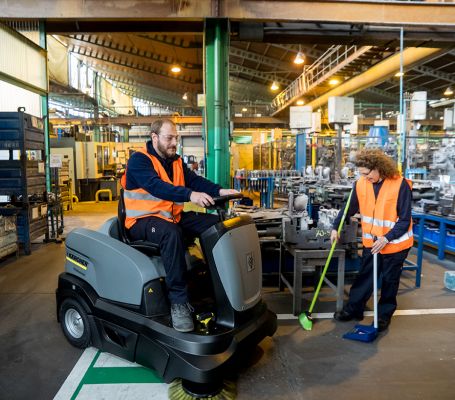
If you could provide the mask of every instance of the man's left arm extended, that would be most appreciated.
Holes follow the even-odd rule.
[[[212,197],[216,197],[222,195],[226,195],[232,193],[238,193],[232,189],[223,189],[220,185],[216,184],[205,178],[196,174],[195,172],[189,169],[184,162],[184,175],[186,187],[187,187],[193,191],[206,193]]]

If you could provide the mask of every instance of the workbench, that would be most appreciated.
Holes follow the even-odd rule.
[[[293,296],[293,306],[292,311],[294,315],[300,315],[302,308],[302,274],[305,272],[315,272],[318,270],[321,274],[330,250],[314,250],[298,249],[291,245],[285,244],[283,246],[284,251],[289,253],[294,257],[293,268],[293,282],[292,284],[287,280],[282,271],[283,263],[280,262],[279,271],[279,281],[280,279],[279,290],[283,289],[283,283],[287,286]],[[336,292],[336,311],[340,311],[343,307],[344,293],[345,259],[345,249],[334,249],[333,257],[338,259],[337,282],[336,286],[325,277],[324,282]]]
[[[420,287],[423,255],[423,248],[424,244],[434,245],[437,249],[438,259],[443,260],[445,257],[445,251],[455,251],[455,246],[451,243],[447,243],[447,226],[455,227],[455,220],[446,217],[430,214],[420,214],[412,212],[412,216],[413,220],[417,220],[419,221],[414,230],[414,239],[417,244],[417,259],[414,265],[416,272],[416,287]],[[430,237],[425,234],[425,222],[429,221],[439,223],[438,233],[435,233],[435,237]],[[410,269],[413,267],[404,267],[404,269]]]

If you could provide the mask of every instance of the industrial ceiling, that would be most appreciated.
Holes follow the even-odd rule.
[[[229,52],[229,95],[234,104],[249,103],[271,105],[272,100],[291,83],[330,53],[345,54],[351,51],[349,60],[343,60],[341,55],[335,63],[332,59],[330,70],[307,91],[300,96],[306,104],[332,89],[331,81],[344,82],[366,71],[374,65],[399,52],[400,34],[396,27],[381,25],[328,23],[254,22],[235,22],[231,22],[231,44]],[[75,54],[94,69],[116,83],[126,93],[167,106],[185,106],[196,107],[196,95],[203,92],[203,24],[198,22],[142,22],[134,24],[130,22],[92,22],[67,23],[52,22],[48,24],[48,32],[55,35]],[[441,48],[431,57],[427,57],[405,69],[404,91],[428,91],[428,99],[440,99],[448,86],[455,85],[455,27],[407,26],[404,31],[404,47]],[[359,102],[399,104],[399,78],[387,76],[373,87],[366,88],[355,94]],[[297,65],[292,62],[300,51],[306,59],[303,65]],[[171,67],[177,64],[181,67],[181,73],[172,73]],[[276,82],[280,88],[274,92],[270,88],[271,82]],[[266,107],[272,114],[277,108]],[[135,28],[138,32],[127,32]],[[186,93],[186,100],[181,98]]]

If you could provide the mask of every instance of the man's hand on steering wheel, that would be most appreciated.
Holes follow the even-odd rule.
[[[215,204],[213,198],[209,195],[203,192],[197,192],[193,191],[190,196],[190,201],[195,204],[201,207],[207,207]]]

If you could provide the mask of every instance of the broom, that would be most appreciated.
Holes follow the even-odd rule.
[[[311,315],[313,310],[321,288],[324,279],[334,252],[338,239],[335,239],[332,244],[330,251],[324,267],[316,290],[313,297],[312,302],[308,311],[304,312],[299,315],[299,321],[301,325],[304,330],[312,330],[313,320]],[[346,217],[347,213],[350,203],[353,191],[353,188],[350,193],[346,204],[343,213],[338,229],[338,236],[340,236]]]

